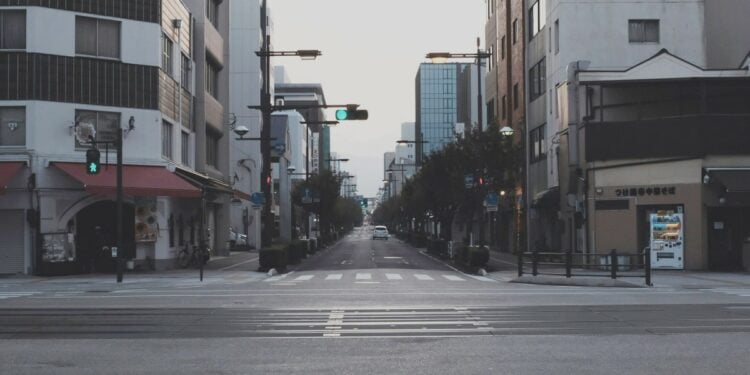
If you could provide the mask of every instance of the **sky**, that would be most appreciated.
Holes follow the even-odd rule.
[[[328,104],[342,104],[355,103],[369,111],[369,120],[344,122],[332,128],[332,151],[340,158],[350,158],[341,168],[357,176],[357,191],[366,197],[375,197],[379,188],[383,185],[383,153],[395,150],[396,142],[400,137],[402,123],[415,121],[415,78],[420,63],[427,62],[424,56],[429,52],[476,52],[476,37],[481,37],[484,46],[485,0],[267,0],[271,9],[274,27],[271,39],[275,50],[318,49],[323,55],[314,61],[302,61],[293,57],[277,58],[272,61],[272,65],[284,65],[292,83],[322,83]],[[328,113],[328,120],[334,119],[333,110]]]

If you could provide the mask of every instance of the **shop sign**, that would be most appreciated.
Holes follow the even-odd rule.
[[[621,197],[653,196],[671,196],[676,195],[676,187],[673,186],[669,187],[637,187],[617,189],[615,191],[616,196]]]

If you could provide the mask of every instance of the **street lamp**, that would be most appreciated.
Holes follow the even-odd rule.
[[[478,101],[477,105],[478,113],[478,126],[481,130],[483,119],[483,113],[482,90],[481,83],[482,79],[481,74],[481,60],[491,58],[493,53],[481,51],[480,46],[480,39],[477,38],[477,53],[459,53],[439,52],[427,53],[426,58],[437,64],[447,62],[448,59],[463,58],[472,58],[476,59],[477,71],[477,89]]]
[[[261,91],[261,102],[260,109],[262,113],[261,145],[262,165],[261,174],[262,192],[266,199],[261,216],[262,221],[261,245],[266,246],[270,245],[273,233],[273,218],[271,210],[271,188],[267,182],[271,174],[270,156],[271,147],[270,143],[271,133],[271,116],[273,111],[270,88],[271,76],[270,57],[275,56],[297,56],[305,60],[312,60],[323,54],[318,50],[274,51],[270,50],[270,36],[268,32],[268,11],[267,0],[262,0],[261,9],[261,31],[263,39],[261,50],[255,53],[261,58],[261,67],[263,74],[263,83]]]

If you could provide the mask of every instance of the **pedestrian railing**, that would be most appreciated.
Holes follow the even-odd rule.
[[[627,254],[619,253],[614,249],[607,254],[589,254],[575,253],[571,251],[561,252],[545,252],[533,251],[520,253],[518,257],[518,277],[531,273],[534,276],[540,275],[563,276],[569,279],[576,276],[583,277],[608,277],[612,279],[623,278],[645,278],[645,284],[651,286],[651,266],[650,251],[646,251],[636,254]]]

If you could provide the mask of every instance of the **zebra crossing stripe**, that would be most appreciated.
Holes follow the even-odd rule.
[[[302,276],[298,276],[294,281],[307,281],[311,280],[314,276],[315,275],[300,275]]]
[[[453,275],[441,275],[446,279],[452,281],[466,281],[466,280],[457,276]]]
[[[372,279],[372,275],[369,273],[357,273],[355,279],[358,280],[370,280]]]
[[[429,281],[434,280],[433,278],[427,275],[423,274],[415,274],[414,277],[421,281]]]
[[[390,280],[403,280],[402,276],[399,274],[392,274],[388,273],[390,274],[386,274],[387,279]]]
[[[341,280],[343,276],[343,274],[330,274],[324,279],[327,280]]]
[[[496,282],[498,281],[487,277],[481,276],[469,275],[465,275],[467,276],[480,281],[487,282]]]

